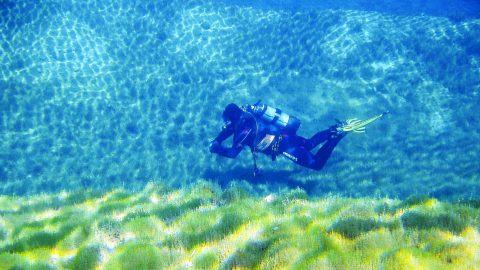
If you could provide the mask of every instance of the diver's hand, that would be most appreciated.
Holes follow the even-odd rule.
[[[217,153],[219,151],[220,147],[221,147],[219,142],[216,140],[214,140],[210,143],[209,148],[210,152],[213,153]]]

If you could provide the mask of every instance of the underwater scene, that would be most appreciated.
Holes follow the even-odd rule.
[[[0,269],[480,269],[480,2],[473,0],[338,1],[330,0],[154,0],[0,0]],[[258,101],[277,110],[273,122],[287,114],[301,122],[297,135],[307,138],[326,130],[339,140],[320,171],[303,166],[295,151],[272,155],[254,154],[247,145],[235,158],[224,157],[237,142],[227,137],[221,147],[212,143],[230,126],[223,119],[229,103],[255,105]],[[277,136],[268,147],[283,149]]]

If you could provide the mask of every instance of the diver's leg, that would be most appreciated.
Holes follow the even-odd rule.
[[[332,133],[331,133],[330,129],[326,129],[328,130],[325,130],[318,132],[310,138],[311,139],[306,140],[305,147],[309,150],[313,149],[321,143],[322,143],[329,139]]]
[[[318,132],[310,138],[311,139],[306,140],[305,147],[309,150],[311,150],[316,147],[320,144],[328,140],[337,136],[338,136],[338,132],[337,129],[338,125],[334,125],[323,131]]]
[[[282,154],[291,160],[300,165],[306,167],[316,170],[322,169],[328,159],[333,151],[333,150],[338,143],[345,135],[345,133],[340,134],[336,133],[332,134],[329,129],[329,137],[326,142],[318,151],[314,156],[306,146],[305,142],[306,140],[302,137],[298,136],[290,137],[286,136],[283,147],[281,147]]]
[[[314,155],[309,151],[303,147],[292,147],[282,152],[283,155],[299,165],[313,169],[315,169],[315,164],[316,160]]]
[[[345,133],[341,133],[343,134],[338,134],[332,138],[328,140],[327,141],[318,151],[314,156],[315,160],[314,165],[313,164],[314,169],[318,170],[322,169],[325,164],[331,155],[331,154],[338,143],[345,135]]]
[[[286,157],[298,164],[305,167],[312,168],[315,162],[315,156],[307,149],[308,139],[297,135],[284,134],[283,137],[282,143],[280,148],[280,152]]]

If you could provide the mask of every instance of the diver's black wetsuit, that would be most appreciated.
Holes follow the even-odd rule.
[[[291,133],[283,132],[273,125],[264,123],[262,120],[257,119],[251,114],[247,112],[243,112],[239,120],[234,123],[230,122],[226,122],[221,132],[212,142],[210,146],[210,151],[229,158],[235,158],[242,150],[244,146],[249,146],[253,151],[271,155],[274,161],[277,155],[281,154],[298,164],[316,170],[322,169],[337,144],[346,134],[342,132],[338,133],[335,126],[319,132],[309,139]],[[233,142],[232,147],[225,147],[220,144],[232,135],[233,135]],[[313,155],[310,151],[323,142],[325,142],[317,152]],[[268,139],[266,144],[261,144],[265,138]]]

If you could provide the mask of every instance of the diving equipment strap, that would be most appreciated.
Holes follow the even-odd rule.
[[[238,147],[241,147],[246,138],[248,137],[252,130],[250,128],[246,128],[240,133],[239,137],[234,144],[235,145]]]
[[[251,152],[253,157],[254,164],[253,177],[257,177],[260,173],[260,171],[257,165],[257,156],[255,152],[254,148],[251,148]]]
[[[280,148],[280,143],[282,142],[283,138],[282,134],[281,136],[280,134],[277,140],[272,146],[272,161],[275,161],[276,159],[277,154]]]

